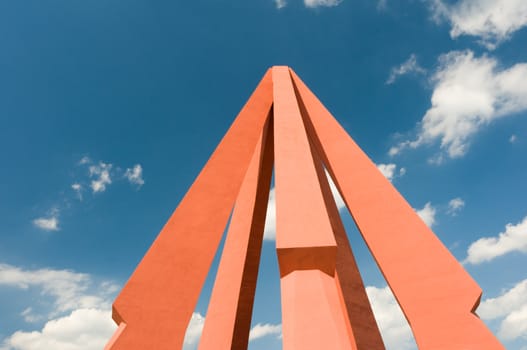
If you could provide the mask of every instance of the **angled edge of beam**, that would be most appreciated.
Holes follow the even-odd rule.
[[[113,317],[117,324],[125,323],[125,327],[119,327],[120,333],[106,349],[111,350],[142,350],[149,349],[164,350],[181,348],[188,323],[194,310],[203,284],[220,241],[240,187],[265,124],[269,117],[272,104],[272,77],[269,69],[256,89],[177,208],[172,215],[116,299],[113,306]]]
[[[375,165],[351,138],[295,73],[291,71],[296,90],[304,104],[308,115],[306,127],[328,169],[363,237],[410,324],[419,348],[427,349],[466,348],[485,350],[505,349],[496,338],[473,312],[477,306],[481,295],[480,288],[392,185],[378,170]]]
[[[199,345],[199,350],[216,350],[247,349],[252,315],[265,222],[273,165],[273,144],[272,117],[255,151],[235,204],[208,308],[204,326]]]

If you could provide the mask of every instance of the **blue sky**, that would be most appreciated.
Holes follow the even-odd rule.
[[[509,350],[527,350],[527,161],[527,3],[523,0],[308,0],[204,1],[29,0],[0,2],[0,323],[0,349],[99,350],[115,328],[109,316],[111,303],[214,149],[268,67],[286,64],[294,69],[410,203],[484,290],[479,314]],[[415,349],[411,333],[363,242],[359,238],[348,213],[341,211],[388,349]],[[270,219],[264,246],[254,314],[251,349],[280,349],[279,279]],[[213,281],[215,262],[188,331],[186,349],[195,349]]]

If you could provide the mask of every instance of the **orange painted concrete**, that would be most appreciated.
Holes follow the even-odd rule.
[[[282,342],[282,350],[314,350],[329,349],[334,350],[353,349],[346,328],[347,321],[342,313],[341,306],[334,278],[317,269],[297,270],[281,278],[282,324],[283,337]]]
[[[276,214],[276,246],[280,266],[281,276],[296,270],[318,268],[333,277],[335,269],[336,243],[331,230],[331,225],[327,215],[315,168],[310,150],[310,146],[293,90],[287,67],[273,67],[274,103],[275,173]]]
[[[286,67],[274,67],[265,76],[113,304],[113,316],[119,327],[105,350],[171,350],[181,348],[186,329],[235,201],[235,207],[207,316],[201,349],[246,349],[249,331],[272,163],[272,151],[274,142],[277,219],[277,249],[281,278],[284,349],[330,349],[383,350],[383,346],[354,257],[324,174],[323,165],[327,168],[344,199],[361,233],[409,321],[420,349],[432,350],[459,349],[495,350],[504,348],[474,313],[482,291],[432,232],[298,77]]]
[[[419,348],[428,350],[443,349],[505,349],[473,312],[476,308],[482,292],[478,286],[391,184],[379,171],[374,164],[355,143],[299,78],[292,72],[294,82],[308,115],[306,121],[310,136],[336,183],[361,233],[403,310],[411,326]]]
[[[267,127],[263,135],[263,142],[258,145],[237,198],[223,250],[199,345],[199,350],[210,350],[247,349],[249,337],[254,297],[256,286],[269,192],[273,166],[273,141],[272,122],[269,131]]]
[[[335,279],[336,244],[321,188],[314,159],[296,99],[288,67],[273,67],[274,100],[275,150],[276,244],[281,276],[283,349],[356,349],[348,331],[348,321],[343,312]]]
[[[198,177],[164,227],[115,301],[113,308],[113,318],[118,324],[125,322],[126,326],[115,340],[109,349],[114,350],[172,350],[181,348],[186,329],[198,299],[203,284],[220,241],[242,182],[269,115],[272,103],[272,86],[271,75],[268,71],[248,101]]]
[[[332,194],[326,174],[319,156],[313,148],[312,153],[315,160],[315,164],[320,185],[331,224],[337,244],[336,267],[336,274],[335,278],[340,300],[342,305],[341,309],[348,321],[348,330],[352,344],[354,349],[381,350],[385,349],[383,341],[366,293],[365,287],[353,254],[351,247]],[[304,116],[305,112],[302,104],[300,104],[300,110]]]

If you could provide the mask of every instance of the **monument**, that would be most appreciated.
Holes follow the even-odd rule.
[[[113,318],[119,327],[105,349],[110,350],[168,350],[181,349],[186,330],[229,218],[230,222],[199,345],[201,350],[247,349],[270,184],[274,165],[276,205],[276,249],[280,271],[283,343],[284,350],[337,349],[374,350],[385,348],[345,231],[329,186],[326,171],[333,180],[367,245],[409,322],[419,349],[432,350],[492,350],[504,348],[475,313],[481,296],[480,288],[411,207],[293,71],[287,67],[275,66],[268,71],[118,296],[113,306]]]

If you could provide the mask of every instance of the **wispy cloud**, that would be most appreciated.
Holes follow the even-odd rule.
[[[33,225],[40,229],[48,231],[57,231],[60,229],[59,222],[59,212],[69,208],[70,200],[73,193],[78,201],[83,201],[85,189],[89,188],[94,195],[105,192],[109,185],[113,183],[114,177],[119,181],[126,181],[140,189],[145,183],[143,176],[143,168],[140,164],[136,164],[131,168],[127,168],[124,172],[118,166],[114,170],[114,165],[103,161],[96,162],[87,156],[83,156],[75,165],[83,171],[82,175],[76,174],[74,181],[69,187],[68,198],[63,200],[62,204],[58,203],[54,207],[48,214],[32,220]]]
[[[143,174],[143,170],[141,165],[140,164],[136,164],[133,168],[127,168],[125,173],[124,175],[128,180],[131,183],[139,186],[140,188],[144,183]]]
[[[477,37],[479,42],[484,45],[487,49],[493,49],[502,42],[508,40],[514,33],[527,25],[527,2],[523,0],[461,0],[454,3],[448,3],[443,0],[431,0],[430,2],[434,17],[439,22],[445,20],[451,23],[451,27],[450,36],[455,39],[460,36],[465,35]]]
[[[49,213],[47,216],[37,218],[33,220],[33,225],[38,228],[47,231],[57,231],[60,229],[59,226],[59,211],[57,208],[53,208]]]
[[[92,188],[93,193],[104,192],[108,184],[109,186],[112,182],[110,174],[110,170],[112,169],[112,164],[105,163],[100,161],[97,165],[91,165],[89,168],[89,174],[92,179],[90,187]]]
[[[23,310],[20,314],[27,323],[34,323],[39,321],[44,317],[41,315],[39,315],[34,312],[32,307],[27,307],[27,308]]]
[[[54,315],[79,308],[110,307],[110,303],[107,297],[117,291],[117,285],[110,283],[95,283],[90,275],[69,270],[59,270],[47,268],[32,270],[0,263],[0,286],[5,286],[22,290],[36,289],[41,295],[50,298],[51,302],[51,310],[50,315]]]
[[[500,327],[497,335],[504,340],[513,340],[522,337],[527,337],[527,280],[523,280],[504,292],[499,297],[493,298],[489,298],[483,301],[477,310],[478,315],[485,320],[489,320],[500,319]]]
[[[79,183],[75,183],[71,185],[72,190],[76,193],[78,199],[82,201],[83,197],[82,196],[82,192],[83,188],[81,184]]]
[[[409,74],[425,74],[426,70],[418,64],[417,59],[415,54],[411,54],[407,60],[400,65],[391,69],[390,74],[385,84],[392,84],[401,76]]]
[[[467,253],[467,257],[464,262],[472,264],[478,264],[489,261],[512,252],[516,252],[527,253],[527,215],[522,221],[516,224],[507,224],[504,231],[493,237],[488,237],[482,238],[472,243],[469,247]]]
[[[279,338],[281,337],[282,332],[282,328],[281,324],[271,324],[267,323],[263,324],[259,323],[252,327],[250,331],[249,337],[249,341],[252,341],[261,338],[273,335]]]
[[[383,11],[387,9],[388,5],[388,1],[386,0],[378,0],[377,3],[376,7],[378,11]]]
[[[408,148],[415,148],[438,141],[442,152],[432,158],[432,162],[439,163],[444,159],[443,153],[452,158],[458,158],[465,154],[471,140],[478,131],[497,119],[513,115],[527,109],[527,63],[520,63],[506,69],[500,69],[496,59],[487,56],[475,57],[471,50],[451,52],[440,57],[440,66],[433,76],[434,89],[431,100],[432,105],[425,114],[418,126],[417,137],[413,140],[406,140],[391,148],[389,154],[393,156]]]
[[[85,156],[81,158],[78,163],[79,165],[83,165],[92,163],[92,160],[87,156]]]
[[[337,6],[343,1],[341,0],[304,0],[304,5],[309,8],[326,7],[332,7]]]
[[[309,8],[328,7],[334,7],[339,5],[343,0],[304,0],[304,5]],[[287,6],[288,2],[287,0],[273,0],[277,9],[281,9]]]
[[[59,229],[59,221],[57,216],[54,216],[50,217],[44,217],[38,218],[33,220],[33,224],[37,227],[43,230],[48,231],[58,231]]]
[[[284,0],[274,0],[275,4],[277,9],[281,9],[285,7],[287,4],[288,3]]]
[[[456,197],[449,201],[448,206],[447,213],[453,216],[455,216],[462,210],[465,205],[465,203],[463,199],[459,197]]]

